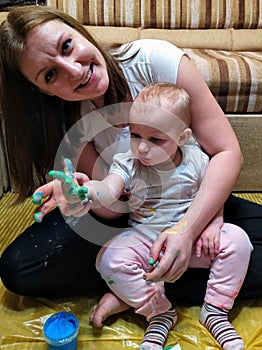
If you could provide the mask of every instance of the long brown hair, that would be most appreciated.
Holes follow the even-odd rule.
[[[0,99],[7,145],[11,182],[18,194],[18,202],[31,195],[35,188],[46,182],[46,173],[53,165],[57,148],[65,133],[80,117],[80,102],[73,102],[65,101],[55,96],[50,96],[42,93],[29,82],[22,74],[19,65],[19,58],[26,42],[28,33],[34,28],[52,20],[59,20],[78,31],[100,51],[106,62],[109,78],[109,87],[105,95],[105,105],[123,101],[128,91],[128,86],[117,59],[107,50],[98,45],[92,37],[81,24],[69,15],[48,7],[40,6],[17,7],[10,11],[6,20],[0,25]]]

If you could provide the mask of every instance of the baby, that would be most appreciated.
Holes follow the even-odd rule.
[[[140,346],[140,350],[162,350],[170,331],[177,321],[176,311],[165,295],[164,282],[151,283],[146,273],[155,268],[161,268],[161,257],[165,249],[164,245],[157,261],[150,258],[150,248],[161,232],[176,234],[174,227],[178,222],[185,229],[189,223],[183,221],[183,217],[197,193],[209,162],[209,158],[191,137],[190,120],[190,97],[184,90],[173,84],[165,83],[158,83],[147,86],[139,93],[130,110],[129,121],[131,149],[126,153],[116,154],[107,177],[100,181],[95,180],[86,182],[84,188],[80,187],[82,200],[88,190],[87,197],[81,204],[97,209],[105,207],[115,210],[118,200],[123,193],[127,196],[130,209],[130,227],[107,243],[98,253],[96,266],[109,287],[116,296],[135,309],[135,312],[145,316],[149,324]],[[248,266],[252,247],[245,232],[237,226],[222,222],[222,209],[210,223],[209,227],[216,230],[220,243],[214,259],[197,253],[197,241],[194,246],[191,257],[190,267],[210,269],[205,298],[200,315],[200,321],[212,335],[224,350],[244,350],[244,342],[229,321],[228,314],[243,283]],[[58,179],[65,181],[65,174],[53,170],[52,175]],[[165,276],[165,282],[175,282],[168,272]],[[70,192],[70,186],[67,182],[63,187],[65,192]]]

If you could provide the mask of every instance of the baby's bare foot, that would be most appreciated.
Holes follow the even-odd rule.
[[[131,307],[119,299],[114,294],[109,292],[110,293],[107,293],[102,297],[97,305],[95,305],[90,316],[90,320],[93,324],[94,326],[99,328],[103,327],[103,322],[110,316],[114,314],[119,313],[126,310],[130,308]]]

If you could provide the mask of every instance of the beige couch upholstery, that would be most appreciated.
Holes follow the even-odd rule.
[[[235,188],[236,191],[262,191],[261,175],[262,171],[262,149],[261,145],[262,117],[262,0],[151,0],[121,0],[115,1],[77,0],[47,0],[47,5],[55,7],[68,13],[84,24],[100,43],[123,43],[141,38],[156,38],[170,41],[185,51],[198,68],[218,102],[229,119],[238,137],[244,156],[244,166],[239,180]]]

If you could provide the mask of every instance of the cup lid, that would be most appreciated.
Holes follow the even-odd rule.
[[[78,334],[79,328],[79,323],[76,317],[73,313],[69,312],[59,312],[52,315],[48,318],[44,324],[43,331],[45,337],[47,341],[52,342],[67,342]]]

